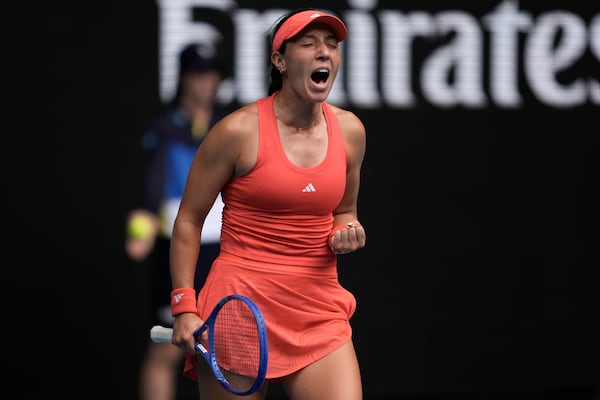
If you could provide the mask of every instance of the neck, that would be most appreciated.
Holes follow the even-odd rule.
[[[283,102],[279,95],[275,97],[274,106],[275,114],[278,121],[284,125],[298,132],[306,131],[318,125],[322,119],[322,112],[320,104],[312,104],[308,107],[293,107]]]

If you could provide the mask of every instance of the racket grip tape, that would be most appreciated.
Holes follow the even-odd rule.
[[[172,343],[172,328],[169,328],[158,325],[155,326],[150,329],[150,336],[152,341],[156,343]]]

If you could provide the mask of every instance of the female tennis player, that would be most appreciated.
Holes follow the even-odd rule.
[[[173,343],[186,351],[185,376],[198,380],[200,398],[205,399],[237,399],[219,385],[206,362],[195,353],[193,334],[220,299],[229,294],[241,294],[253,300],[262,311],[268,332],[268,360],[267,379],[262,389],[244,398],[263,399],[269,383],[280,382],[290,399],[362,400],[362,385],[360,371],[352,339],[350,320],[356,308],[356,298],[338,282],[337,256],[365,247],[366,235],[356,213],[362,163],[366,149],[366,128],[355,114],[326,102],[341,64],[340,43],[347,37],[347,27],[337,16],[315,9],[306,9],[285,14],[274,24],[271,34],[271,80],[267,96],[244,106],[226,116],[211,129],[202,143],[190,170],[174,227],[171,246],[172,313],[174,317]],[[220,192],[224,203],[220,253],[214,262],[204,285],[196,297],[194,289],[194,275],[204,220]]]

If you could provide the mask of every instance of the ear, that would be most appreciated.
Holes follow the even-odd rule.
[[[286,71],[285,63],[281,54],[277,51],[276,51],[272,53],[271,57],[271,61],[274,66],[282,73]]]

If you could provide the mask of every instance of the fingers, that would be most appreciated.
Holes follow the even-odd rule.
[[[195,344],[196,339],[195,334],[202,321],[196,314],[192,313],[185,313],[176,317],[173,327],[173,336],[172,343],[181,349],[191,354],[196,353]],[[207,334],[205,330],[202,334],[206,337]]]
[[[330,238],[330,246],[335,254],[345,254],[359,249],[365,246],[366,240],[366,234],[364,229],[357,220],[348,223],[346,228],[337,230]]]
[[[363,227],[357,222],[349,222],[347,228],[342,230],[338,231],[340,235],[340,240],[343,242],[357,242],[359,243],[364,240],[365,236],[365,232]]]

